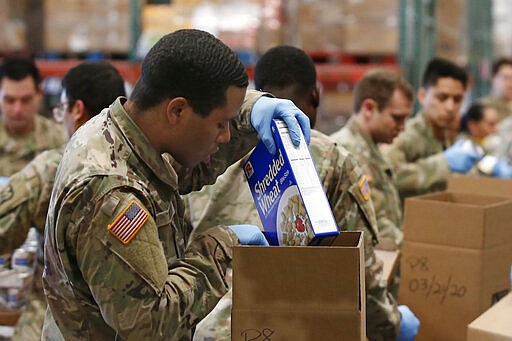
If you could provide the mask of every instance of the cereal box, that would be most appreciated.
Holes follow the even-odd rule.
[[[244,164],[244,171],[268,241],[272,245],[287,245],[291,246],[328,244],[338,235],[338,229],[309,150],[302,134],[300,146],[294,146],[289,135],[289,131],[284,121],[274,119],[272,128],[277,151],[275,155],[270,154],[261,140]]]

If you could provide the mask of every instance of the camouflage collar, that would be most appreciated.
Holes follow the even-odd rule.
[[[354,118],[355,117],[351,117],[346,124],[347,128],[351,130],[353,132],[361,136],[369,146],[374,146],[375,144],[371,137],[360,125]]]
[[[175,171],[172,167],[166,167],[166,163],[161,156],[150,143],[147,138],[131,118],[125,110],[123,106],[127,99],[123,97],[119,97],[111,106],[111,116],[114,123],[120,130],[126,139],[131,148],[134,152],[144,163],[156,177],[173,188],[177,188],[177,175]]]

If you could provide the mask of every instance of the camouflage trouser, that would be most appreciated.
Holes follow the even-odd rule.
[[[46,308],[46,301],[42,301],[38,299],[34,299],[32,298],[26,305],[24,310],[16,324],[14,334],[12,338],[13,341],[37,341],[41,340],[41,335],[44,319]]]

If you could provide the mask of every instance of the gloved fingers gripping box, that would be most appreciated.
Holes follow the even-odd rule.
[[[272,129],[277,151],[275,155],[270,154],[261,140],[244,164],[244,171],[263,226],[265,235],[270,245],[286,245],[290,246],[309,245],[330,245],[339,232],[312,158],[303,135],[299,146],[294,146],[292,142],[285,122],[281,120],[273,120]]]

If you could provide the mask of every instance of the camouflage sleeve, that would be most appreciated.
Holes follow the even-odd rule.
[[[383,150],[385,154],[392,163],[396,176],[396,186],[400,193],[401,197],[409,196],[427,192],[433,188],[444,186],[450,173],[450,169],[442,151],[424,158],[413,159],[409,158],[406,152],[407,149],[414,149],[413,143],[415,142],[411,141],[411,146],[407,146],[408,142],[399,137],[394,143]]]
[[[398,310],[396,302],[387,288],[386,284],[382,281],[383,263],[376,256],[373,244],[370,238],[365,237],[365,264],[366,306],[366,326],[367,338],[372,341],[376,341],[395,340],[398,335],[400,324],[400,314]]]
[[[36,185],[34,182],[27,183],[24,175],[18,172],[9,178],[9,182],[1,188],[0,193],[0,253],[9,253],[24,242],[31,224],[32,218],[31,214],[35,207],[35,201],[31,194],[29,187]]]
[[[224,279],[226,268],[232,259],[231,246],[238,244],[236,236],[228,229],[220,228],[212,228],[207,233],[199,235],[191,242],[183,255],[172,245],[163,244],[159,237],[159,232],[154,219],[150,216],[130,241],[124,245],[106,227],[113,222],[112,218],[122,215],[123,209],[134,200],[146,211],[145,200],[133,194],[114,190],[94,209],[95,213],[89,222],[81,221],[76,236],[66,236],[70,240],[76,240],[74,247],[78,266],[95,302],[99,307],[103,320],[124,339],[135,340],[180,339],[183,332],[192,328],[211,310],[228,289]],[[81,217],[87,221],[87,216],[80,212]],[[111,203],[118,203],[113,210]],[[168,262],[166,255],[170,257]]]
[[[377,240],[377,229],[374,208],[368,191],[368,197],[364,198],[362,194],[363,187],[359,185],[364,180],[362,170],[353,155],[347,152],[344,156],[337,148],[334,148],[332,154],[323,161],[332,163],[324,177],[323,175],[323,186],[330,203],[333,213],[338,225],[341,230],[362,230],[367,231],[376,244]]]
[[[325,177],[324,184],[336,221],[342,230],[364,230],[365,250],[365,266],[367,326],[367,335],[370,340],[392,340],[396,339],[400,319],[396,304],[389,293],[385,284],[381,280],[383,268],[382,261],[378,260],[375,254],[374,245],[377,240],[377,235],[375,214],[369,191],[367,194],[364,188],[364,180],[362,171],[354,157],[349,153],[343,162],[343,166],[331,167],[330,174]]]
[[[371,195],[375,210],[378,229],[378,234],[379,244],[378,248],[386,250],[396,250],[401,247],[403,236],[402,225],[397,225],[397,221],[401,221],[401,207],[399,203],[399,198],[394,199],[389,197],[393,194],[376,188],[378,186],[372,186],[371,191]],[[391,218],[390,213],[387,209],[394,209],[393,216],[395,220]],[[390,202],[396,202],[396,207],[390,207]],[[399,195],[395,194],[394,197]]]
[[[229,166],[243,157],[249,150],[255,146],[258,140],[258,135],[250,121],[250,116],[253,105],[259,98],[267,93],[250,90],[248,90],[238,117],[232,121],[230,126],[231,138],[230,143],[219,145],[219,149],[216,153],[212,155],[209,164],[202,163],[192,170],[178,167],[174,167],[177,171],[179,178],[180,194],[187,194],[193,191],[199,190],[205,185],[215,183],[217,177],[225,171]]]
[[[56,159],[52,158],[52,154],[47,152],[42,154],[35,159],[21,170],[10,177],[8,183],[0,191],[0,252],[11,252],[17,247],[23,243],[30,227],[36,227],[43,233],[55,172],[60,158]]]

